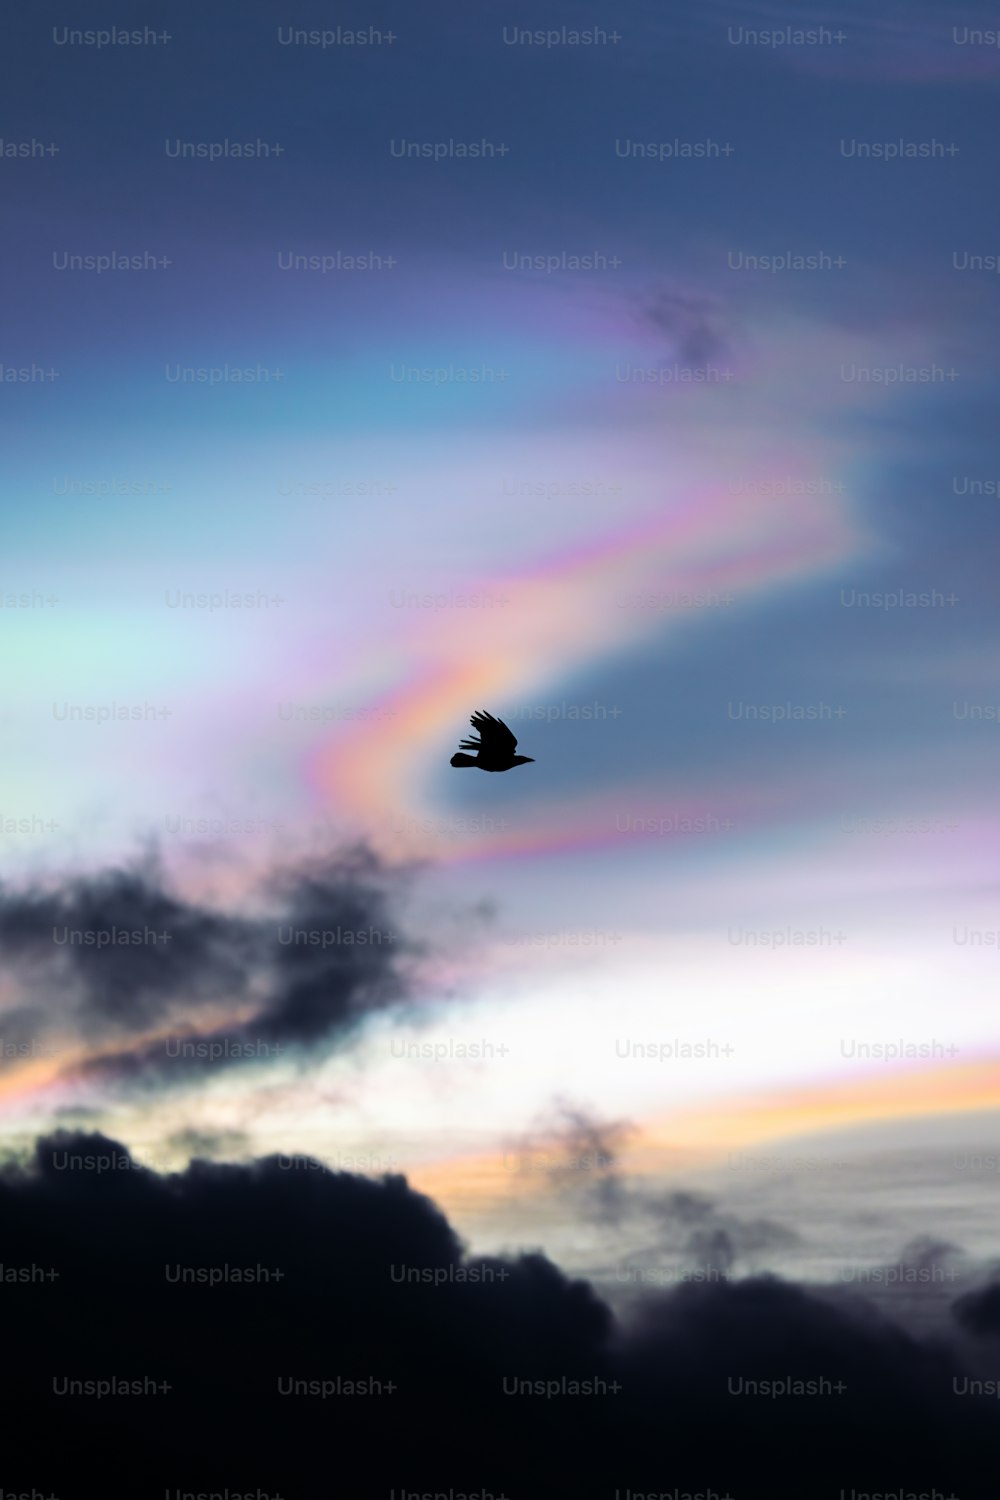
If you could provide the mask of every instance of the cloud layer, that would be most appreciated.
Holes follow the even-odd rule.
[[[408,964],[422,948],[393,915],[407,872],[388,866],[361,845],[277,871],[239,917],[173,893],[157,860],[29,887],[0,887],[0,935],[16,1000],[1,1017],[5,1041],[32,1056],[30,1043],[56,1032],[67,1054],[77,1053],[68,1070],[99,1079],[157,1085],[252,1059],[293,1055],[308,1047],[314,1061],[350,1037],[375,1013],[403,1007],[413,998]]]
[[[6,1412],[13,1418],[22,1399],[43,1413],[45,1444],[5,1466],[5,1486],[95,1495],[107,1481],[109,1452],[141,1491],[251,1489],[292,1497],[428,1492],[591,1497],[686,1490],[748,1496],[900,1489],[974,1497],[991,1495],[998,1445],[994,1402],[969,1392],[974,1367],[958,1340],[928,1344],[884,1320],[862,1299],[831,1300],[771,1277],[685,1288],[645,1299],[620,1323],[585,1283],[569,1281],[545,1256],[468,1260],[444,1216],[398,1176],[376,1181],[327,1171],[304,1157],[274,1157],[238,1167],[194,1161],[184,1174],[163,1178],[135,1164],[123,1146],[105,1136],[61,1132],[38,1141],[32,1162],[0,1174],[0,1217],[4,1223]],[[102,1394],[70,1381],[141,1381],[144,1394]]]

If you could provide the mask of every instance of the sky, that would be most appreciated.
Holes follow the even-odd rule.
[[[3,19],[0,397],[4,773],[0,837],[0,1130],[19,1172],[58,1130],[95,1133],[158,1173],[305,1156],[336,1172],[403,1174],[478,1255],[544,1255],[627,1307],[630,1265],[671,1287],[692,1270],[823,1283],[946,1250],[968,1296],[992,1257],[1000,1077],[995,1008],[1000,960],[998,742],[997,206],[991,192],[1000,55],[988,6],[739,3],[507,6],[312,4],[105,4],[94,16],[48,1]],[[504,718],[533,762],[497,777],[448,764],[477,709]]]

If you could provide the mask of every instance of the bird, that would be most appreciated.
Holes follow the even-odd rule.
[[[452,756],[450,763],[453,767],[476,767],[491,772],[501,772],[522,764],[532,762],[534,758],[514,754],[518,740],[505,723],[485,711],[477,711],[470,718],[471,727],[481,736],[478,740],[468,739],[461,741],[461,751]],[[479,752],[474,757],[460,752],[468,750]]]

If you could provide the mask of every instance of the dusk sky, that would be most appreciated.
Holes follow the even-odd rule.
[[[0,1116],[7,1153],[22,1164],[52,1130],[99,1132],[157,1172],[303,1152],[335,1170],[404,1173],[477,1255],[540,1251],[620,1302],[626,1261],[667,1283],[696,1268],[844,1281],[944,1235],[970,1286],[995,1256],[1000,1068],[996,1015],[1000,959],[1000,658],[998,389],[997,16],[987,5],[668,3],[514,5],[238,3],[72,6],[44,0],[3,20],[0,425],[3,477]],[[533,762],[498,777],[448,765],[477,709],[504,718]],[[662,1206],[705,1194],[698,1226]]]

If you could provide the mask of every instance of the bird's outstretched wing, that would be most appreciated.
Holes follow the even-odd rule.
[[[483,748],[501,755],[508,754],[513,756],[517,743],[517,739],[504,722],[484,711],[476,711],[469,720],[472,726],[479,734],[479,740],[466,740],[461,742],[461,749],[478,751]]]

